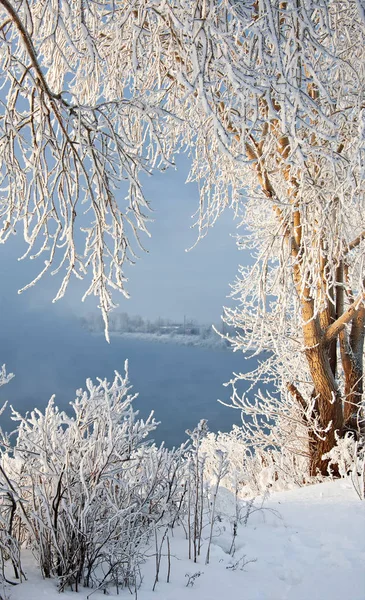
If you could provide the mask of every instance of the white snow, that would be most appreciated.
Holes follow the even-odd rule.
[[[188,545],[182,528],[177,528],[171,536],[171,583],[166,583],[167,562],[165,545],[161,562],[160,579],[154,592],[152,591],[155,575],[154,543],[151,541],[150,557],[142,568],[143,581],[137,595],[140,600],[316,600],[365,600],[365,503],[360,501],[349,480],[338,480],[272,494],[265,503],[263,510],[252,511],[245,526],[244,520],[247,504],[243,506],[241,523],[238,527],[234,557],[229,554],[232,541],[232,527],[235,504],[233,495],[224,488],[220,490],[217,502],[218,521],[216,525],[209,565],[205,565],[206,542],[203,546],[198,565],[188,559]],[[59,600],[55,580],[43,580],[36,570],[31,556],[27,555],[23,565],[29,580],[7,590],[9,600]],[[106,596],[101,592],[83,589],[78,595],[68,590],[62,595],[65,600],[78,598],[100,600]],[[193,575],[200,571],[201,575],[196,578],[193,586],[186,587],[188,580],[186,574]],[[129,590],[123,590],[118,597],[131,598]],[[205,539],[209,538],[209,527],[204,530]],[[256,499],[254,506],[260,507],[261,501]]]

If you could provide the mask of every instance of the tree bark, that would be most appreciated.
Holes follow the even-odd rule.
[[[340,346],[345,379],[344,427],[352,429],[358,430],[358,420],[363,391],[363,365],[364,333],[365,309],[362,305],[358,310],[352,322],[350,335],[347,338],[347,331],[342,331],[340,335]]]

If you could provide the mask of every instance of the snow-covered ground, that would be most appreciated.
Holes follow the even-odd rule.
[[[137,595],[140,600],[342,600],[365,600],[365,503],[361,502],[353,489],[350,481],[339,480],[273,494],[264,504],[262,510],[251,511],[246,526],[244,522],[247,506],[243,507],[241,523],[238,527],[234,556],[229,554],[232,542],[232,518],[235,508],[234,497],[226,490],[221,488],[217,503],[219,519],[213,540],[210,564],[205,566],[207,542],[203,545],[198,565],[187,559],[188,545],[182,529],[177,529],[171,538],[171,570],[170,583],[166,583],[167,568],[166,545],[163,550],[160,578],[155,591],[152,591],[155,575],[155,558],[152,544],[149,558],[142,568],[143,581]],[[7,591],[10,600],[55,600],[59,598],[55,580],[42,581],[29,556],[23,564],[29,580]],[[64,599],[84,599],[103,600],[105,594],[88,589],[75,594],[69,590],[62,595]],[[119,598],[131,598],[129,590],[120,592]],[[190,577],[200,572],[193,584],[187,586]],[[204,533],[206,540],[209,536],[208,526]],[[255,505],[259,508],[260,502],[255,500]]]

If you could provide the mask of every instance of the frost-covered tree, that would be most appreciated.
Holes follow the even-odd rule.
[[[123,264],[134,257],[132,237],[147,231],[148,204],[141,189],[140,174],[173,165],[174,153],[187,148],[193,161],[189,180],[200,182],[199,235],[204,235],[226,206],[232,205],[245,229],[238,245],[252,249],[255,265],[242,270],[234,288],[240,304],[236,310],[226,312],[228,323],[241,330],[234,342],[238,350],[269,349],[272,355],[260,371],[288,390],[297,413],[295,417],[312,431],[307,450],[312,472],[327,470],[322,455],[335,445],[335,430],[341,432],[357,412],[363,392],[364,282],[365,56],[365,12],[362,0],[82,0],[0,0],[0,58],[3,75],[0,120],[2,242],[22,223],[29,256],[43,256],[46,263],[39,276],[48,270],[65,273],[56,300],[62,296],[72,275],[83,277],[89,269],[93,277],[85,295],[98,294],[104,318],[113,306],[112,289],[126,293]],[[83,248],[76,245],[75,232],[78,221],[85,237]],[[128,184],[127,197],[120,187],[125,179]]]

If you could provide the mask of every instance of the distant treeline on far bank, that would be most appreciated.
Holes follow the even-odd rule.
[[[144,319],[140,315],[132,316],[124,312],[114,312],[109,315],[109,329],[110,333],[130,333],[163,335],[184,336],[196,336],[203,340],[211,338],[215,339],[220,338],[211,324],[198,324],[195,320],[184,317],[179,321],[174,321],[170,319],[160,317],[155,320]],[[104,323],[100,314],[96,313],[91,313],[81,318],[82,327],[89,331],[97,333],[104,333]],[[222,321],[214,325],[215,329],[224,335],[234,332]]]

